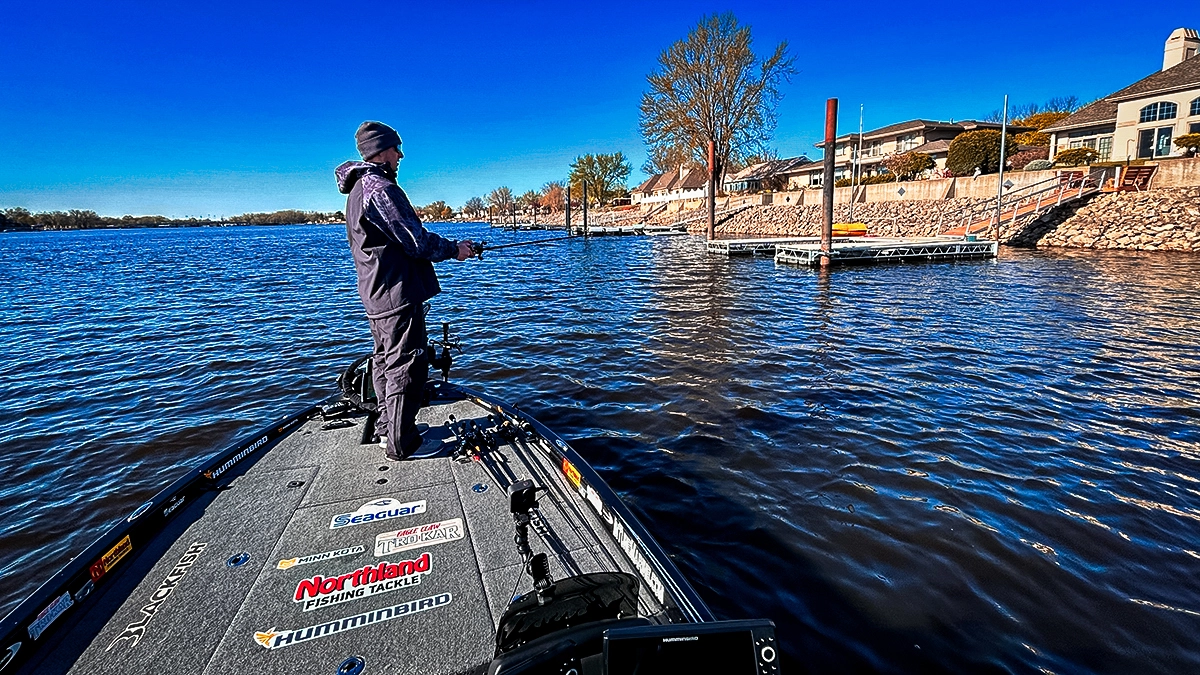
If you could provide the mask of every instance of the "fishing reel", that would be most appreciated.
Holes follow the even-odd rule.
[[[483,253],[487,248],[487,241],[471,242],[471,251],[473,256],[481,260],[483,259]]]
[[[448,322],[442,322],[442,338],[429,340],[430,366],[441,371],[444,382],[448,380],[449,373],[453,363],[452,350],[456,350],[462,355],[463,350],[458,337],[450,335]],[[435,353],[435,348],[440,348],[440,354],[435,357],[431,355]]]

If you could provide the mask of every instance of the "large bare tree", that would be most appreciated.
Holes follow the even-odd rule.
[[[650,89],[642,95],[640,127],[649,150],[651,167],[663,170],[675,169],[680,156],[687,156],[697,163],[707,164],[707,146],[710,139],[715,145],[716,175],[722,178],[731,161],[740,163],[750,156],[768,154],[767,144],[775,127],[775,112],[782,95],[780,88],[795,72],[786,41],[779,43],[769,57],[761,59],[753,53],[750,27],[740,25],[732,12],[704,17],[686,38],[673,44],[658,56],[658,69],[647,76]],[[673,166],[660,166],[661,162],[677,163]]]

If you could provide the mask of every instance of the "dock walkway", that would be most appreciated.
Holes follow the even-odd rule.
[[[998,249],[998,240],[977,240],[973,238],[940,236],[904,238],[864,237],[837,239],[833,241],[831,251],[831,263],[858,263],[926,260],[958,260],[996,257]],[[774,260],[779,263],[813,266],[820,264],[820,241],[801,242],[776,245]]]

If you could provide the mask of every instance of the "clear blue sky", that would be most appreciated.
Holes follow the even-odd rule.
[[[623,151],[635,166],[629,183],[639,183],[645,152],[638,129],[638,99],[658,53],[708,13],[730,10],[751,27],[760,51],[788,39],[801,73],[787,86],[774,144],[783,155],[810,153],[821,131],[824,98],[836,95],[842,103],[841,131],[857,125],[858,104],[865,104],[868,128],[911,118],[961,119],[984,116],[1008,93],[1017,104],[1071,93],[1091,101],[1161,68],[1163,41],[1177,26],[1200,27],[1200,2],[1180,0],[1132,4],[1110,0],[1076,3],[757,2],[419,3],[205,2],[2,2],[0,14],[0,208],[93,209],[103,214],[223,215],[288,208],[337,210],[345,204],[333,185],[332,167],[355,156],[352,133],[362,119],[379,119],[397,127],[406,142],[400,182],[419,205],[440,199],[455,205],[504,183],[519,193],[565,175],[571,159],[581,153]]]

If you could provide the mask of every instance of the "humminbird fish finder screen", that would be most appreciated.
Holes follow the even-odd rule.
[[[729,621],[694,624],[679,624],[606,630],[604,641],[604,662],[606,675],[681,675],[719,673],[723,675],[759,675],[761,663],[764,672],[778,673],[773,626],[770,621]]]

